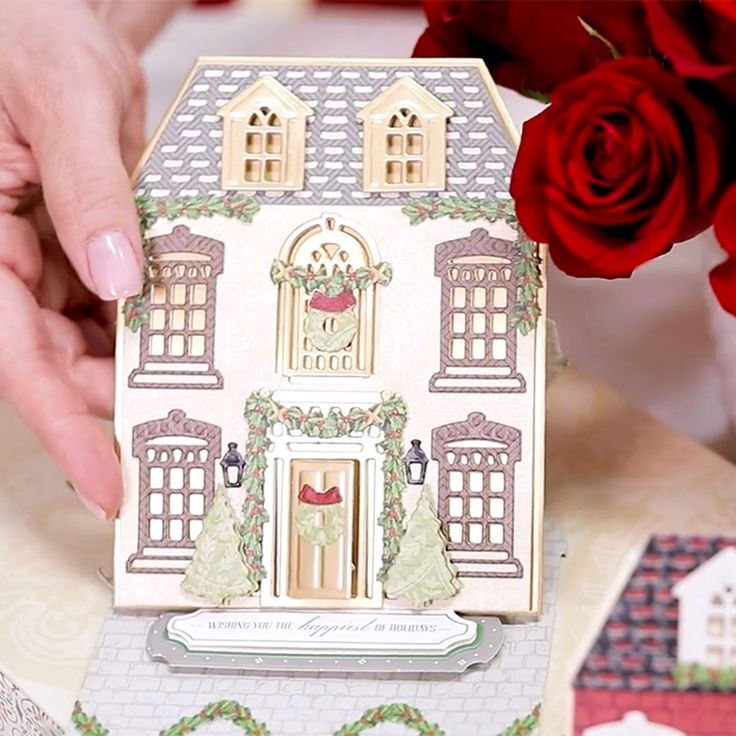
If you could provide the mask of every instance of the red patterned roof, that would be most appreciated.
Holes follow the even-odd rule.
[[[675,685],[670,673],[676,663],[678,603],[672,594],[672,587],[724,548],[736,546],[736,537],[716,537],[659,535],[652,538],[578,674],[575,684],[576,689],[643,690],[673,690]]]

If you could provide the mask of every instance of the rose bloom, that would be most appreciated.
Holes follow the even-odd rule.
[[[641,3],[635,0],[496,0],[489,2],[474,0],[423,0],[429,24],[416,46],[413,55],[423,57],[479,57],[484,59],[497,83],[525,92],[546,92],[612,58],[611,52],[604,42],[591,36],[580,23],[581,18],[611,43],[621,55],[648,56],[649,38]]]
[[[736,103],[736,2],[732,0],[688,0],[675,2],[659,0],[647,0],[644,5],[653,45],[679,75],[711,82],[729,102]]]
[[[692,237],[710,224],[717,199],[721,192],[722,125],[715,111],[688,92],[682,79],[664,70],[653,60],[625,59],[611,61],[555,90],[550,107],[525,124],[510,188],[521,224],[531,238],[549,244],[551,258],[564,271],[573,276],[626,277],[641,264],[669,250],[673,243]]]

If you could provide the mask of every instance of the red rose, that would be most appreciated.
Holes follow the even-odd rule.
[[[724,262],[712,270],[710,276],[711,285],[719,301],[725,310],[736,316],[736,184],[732,184],[720,202],[714,221],[714,231],[719,242],[729,256]]]
[[[603,36],[623,55],[647,56],[649,39],[641,3],[636,0],[496,0],[492,2],[479,2],[475,0],[423,0],[429,26],[417,43],[413,55],[423,57],[463,56],[483,58],[498,83],[522,91],[550,92],[556,86],[592,69],[598,64],[611,59],[611,51],[603,41],[590,35],[581,24],[581,19]]]
[[[672,66],[673,70],[682,76],[708,81],[715,85],[724,97],[732,102],[736,102],[736,3],[732,0],[688,0],[676,2],[657,0],[650,0],[644,4],[653,44]]]
[[[654,60],[622,59],[605,64],[554,91],[551,105],[525,125],[510,188],[521,224],[532,239],[548,243],[553,260],[563,271],[576,276],[622,277],[630,275],[633,269],[708,226],[721,188],[722,125],[716,113],[687,90],[683,79],[661,69]]]

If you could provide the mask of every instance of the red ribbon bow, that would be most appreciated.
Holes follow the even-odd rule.
[[[329,296],[317,291],[313,292],[310,301],[310,307],[319,310],[334,313],[340,313],[355,306],[356,300],[352,291],[347,290],[336,296]]]
[[[317,505],[321,506],[338,504],[343,500],[338,487],[334,486],[321,493],[317,492],[310,484],[304,484],[301,489],[298,495],[298,501],[312,505]]]

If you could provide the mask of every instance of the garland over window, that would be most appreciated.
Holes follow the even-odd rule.
[[[402,208],[402,212],[409,217],[411,225],[446,217],[468,221],[484,219],[491,224],[501,220],[517,232],[515,246],[518,258],[514,262],[513,268],[519,284],[515,309],[510,320],[510,326],[518,329],[522,335],[528,334],[534,329],[541,314],[541,310],[538,301],[538,294],[541,284],[540,261],[537,244],[526,236],[519,224],[513,201],[484,200],[453,197],[445,198],[427,196],[416,200]]]
[[[265,507],[265,473],[267,465],[266,453],[270,444],[269,431],[276,423],[282,424],[290,431],[298,431],[311,438],[327,439],[365,433],[371,426],[379,427],[384,432],[379,447],[383,454],[384,492],[384,507],[378,522],[384,529],[382,566],[377,579],[383,581],[398,552],[404,528],[404,510],[402,496],[405,489],[403,470],[403,435],[407,420],[407,406],[403,399],[395,394],[386,393],[380,403],[368,409],[355,407],[344,413],[334,407],[326,415],[317,407],[306,411],[298,407],[286,407],[275,402],[268,390],[251,394],[245,404],[245,418],[249,426],[246,450],[248,461],[244,481],[243,524],[242,528],[243,548],[247,567],[254,583],[259,583],[267,576],[263,561],[263,525],[268,519]]]
[[[146,196],[140,196],[135,199],[143,244],[144,256],[147,262],[150,255],[150,248],[147,236],[149,230],[160,219],[172,220],[183,217],[192,220],[219,215],[247,223],[252,222],[254,216],[259,209],[258,203],[248,197],[223,197],[215,196],[200,198],[171,200],[159,199]],[[122,308],[126,327],[135,332],[148,322],[148,301],[145,285],[143,292],[127,299]]]
[[[304,288],[308,295],[317,290],[328,296],[338,296],[347,291],[364,290],[376,285],[388,285],[392,279],[392,267],[386,262],[381,262],[373,267],[361,267],[347,272],[337,271],[330,275],[324,267],[316,272],[306,266],[292,266],[281,260],[277,259],[273,263],[271,271],[271,278],[274,284],[287,283],[294,288]]]

